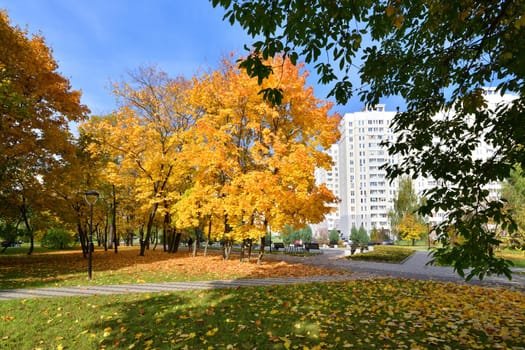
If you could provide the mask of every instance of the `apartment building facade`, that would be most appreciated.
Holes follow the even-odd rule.
[[[385,105],[378,105],[373,108],[368,108],[360,112],[346,113],[340,125],[341,138],[338,144],[338,161],[340,192],[340,229],[343,237],[349,237],[352,226],[359,227],[363,225],[367,231],[377,228],[389,229],[388,211],[391,209],[397,186],[386,179],[386,172],[380,168],[385,162],[396,162],[388,154],[387,150],[379,144],[384,140],[393,139],[393,134],[389,126],[396,112],[385,111]]]
[[[324,222],[316,227],[339,230],[344,238],[349,237],[352,226],[358,227],[363,225],[369,233],[373,228],[390,230],[390,223],[388,219],[388,213],[393,207],[394,200],[397,195],[398,181],[390,182],[386,177],[386,172],[380,168],[385,163],[394,163],[400,161],[394,157],[389,156],[387,150],[379,144],[384,140],[394,140],[394,135],[389,126],[397,112],[387,111],[385,105],[378,105],[373,108],[367,108],[360,112],[346,113],[340,123],[341,140],[328,151],[335,162],[332,171],[318,173],[318,182],[324,182],[340,200],[337,210],[330,214]],[[493,108],[498,104],[511,102],[516,96],[510,95],[501,96],[495,89],[489,88],[484,91],[489,108]],[[435,179],[420,178],[414,181],[414,188],[419,194],[426,189],[436,186]],[[494,151],[488,144],[482,142],[473,155],[482,159],[486,159],[492,155]],[[428,219],[431,224],[436,224],[442,221],[446,213],[438,212]],[[486,186],[496,197],[500,189],[500,183],[494,183]]]
[[[339,159],[339,144],[334,144],[326,151],[332,159],[333,165],[330,170],[322,169],[316,169],[315,176],[317,184],[326,184],[326,186],[337,198],[341,198],[340,189]],[[340,230],[340,218],[341,216],[339,203],[330,204],[332,211],[325,216],[325,220],[321,224],[311,225],[314,236],[319,236],[323,233],[327,235],[330,230]]]

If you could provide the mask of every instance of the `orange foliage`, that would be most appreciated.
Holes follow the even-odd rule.
[[[1,216],[5,219],[11,218],[17,222],[21,216],[31,237],[34,228],[30,224],[29,211],[33,217],[46,210],[55,210],[53,201],[57,195],[55,186],[50,179],[56,180],[62,175],[55,172],[71,162],[75,156],[75,147],[71,141],[72,135],[69,129],[69,123],[81,121],[87,117],[88,108],[80,103],[81,92],[72,89],[69,81],[58,72],[58,65],[52,56],[52,50],[47,46],[43,37],[39,35],[29,36],[27,31],[11,24],[6,12],[0,10],[0,115],[1,119],[0,134],[0,188],[2,189]],[[19,208],[19,213],[13,213],[13,208]]]
[[[267,235],[269,229],[280,230],[286,225],[298,227],[322,221],[336,198],[327,188],[316,184],[314,174],[316,168],[331,168],[331,159],[323,151],[336,142],[339,136],[338,127],[341,116],[328,114],[332,104],[314,97],[312,88],[305,86],[307,73],[287,60],[274,59],[275,69],[267,84],[279,84],[284,93],[283,105],[273,106],[262,98],[257,80],[250,77],[230,60],[224,60],[219,70],[194,78],[191,84],[181,79],[173,81],[164,73],[155,69],[142,69],[132,76],[132,83],[115,86],[115,94],[121,98],[123,103],[119,111],[114,115],[86,124],[83,129],[96,140],[90,148],[94,155],[110,159],[105,170],[109,181],[127,190],[135,204],[136,226],[143,225],[146,232],[143,242],[148,241],[152,225],[162,222],[164,232],[175,230],[194,237],[198,228],[213,240],[242,241],[246,239],[257,240]]]
[[[261,86],[230,61],[224,60],[221,69],[195,79],[190,101],[205,112],[196,125],[194,138],[198,143],[192,151],[199,170],[195,175],[202,183],[208,184],[208,201],[202,201],[202,195],[198,197],[201,207],[208,205],[209,213],[217,215],[217,220],[223,225],[225,217],[232,230],[226,233],[218,225],[211,238],[220,239],[226,238],[238,241],[247,238],[257,239],[266,235],[270,226],[274,230],[281,230],[285,225],[300,226],[321,221],[330,208],[327,204],[336,200],[333,194],[325,188],[315,184],[314,172],[317,167],[330,168],[330,158],[322,151],[337,141],[339,134],[337,128],[340,118],[337,114],[329,116],[330,103],[315,98],[312,89],[305,86],[306,73],[302,71],[302,67],[292,65],[290,61],[277,58],[271,62],[274,67],[274,74]],[[259,92],[266,84],[282,88],[284,95],[282,105],[274,106],[263,100]],[[184,207],[189,208],[189,204],[185,202]],[[189,196],[187,202],[193,199]]]

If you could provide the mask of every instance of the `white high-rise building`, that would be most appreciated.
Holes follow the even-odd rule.
[[[330,170],[322,169],[316,169],[315,176],[317,184],[326,184],[326,187],[338,198],[340,198],[340,190],[339,159],[339,148],[338,144],[334,144],[326,151],[331,157],[334,164]],[[333,211],[326,215],[324,220],[321,224],[311,225],[312,227],[314,237],[320,236],[322,231],[327,233],[332,230],[340,230],[340,208],[339,204],[332,204]]]
[[[484,98],[487,103],[487,108],[492,111],[496,110],[498,106],[502,105],[511,104],[513,100],[517,98],[517,95],[507,94],[502,95],[495,89],[497,88],[484,88]],[[494,148],[481,139],[480,143],[473,153],[473,159],[486,160],[494,155]],[[433,188],[437,185],[436,180],[431,178],[419,178],[414,181],[414,187],[418,195],[420,195],[426,190]],[[498,198],[501,190],[501,182],[492,182],[484,186],[485,189],[489,190],[489,198],[493,199]],[[427,218],[428,222],[432,225],[438,224],[442,222],[446,215],[444,211],[439,211]],[[434,117],[437,120],[442,120],[447,118],[447,114],[454,113],[450,111],[446,113],[440,113]],[[439,142],[439,138],[435,138],[432,142]]]
[[[368,232],[374,228],[381,229],[389,229],[388,212],[392,207],[393,199],[395,195],[396,184],[390,184],[386,178],[386,172],[379,168],[386,162],[392,162],[396,161],[390,158],[386,149],[380,145],[381,141],[388,139],[392,139],[393,135],[389,126],[396,112],[387,112],[384,105],[378,105],[374,108],[368,108],[360,112],[345,114],[340,125],[341,138],[338,144],[339,148],[338,166],[340,178],[340,228],[344,237],[349,237],[352,226],[359,227],[363,225]]]
[[[386,148],[380,146],[381,140],[394,140],[394,135],[389,127],[396,112],[385,110],[385,105],[378,105],[374,108],[367,108],[361,112],[345,113],[340,125],[341,140],[329,150],[335,164],[331,172],[318,172],[317,177],[319,183],[325,183],[341,201],[338,210],[328,215],[324,223],[316,226],[331,229],[339,229],[344,237],[349,237],[352,226],[358,227],[362,224],[369,233],[373,228],[390,230],[390,224],[388,218],[388,213],[393,207],[393,202],[397,195],[398,181],[390,182],[386,178],[386,172],[379,168],[387,162],[394,163],[400,160],[389,156]],[[490,109],[494,110],[496,105],[500,103],[509,103],[517,97],[509,94],[502,96],[492,88],[487,88],[484,93]],[[435,179],[420,178],[413,181],[416,193],[420,194],[426,189],[436,186]],[[486,159],[492,155],[495,150],[483,141],[475,151],[474,156],[480,159]],[[439,212],[428,218],[430,223],[435,224],[443,220],[445,213]],[[487,185],[492,194],[497,195],[500,188],[499,182]],[[443,118],[439,114],[436,118]]]

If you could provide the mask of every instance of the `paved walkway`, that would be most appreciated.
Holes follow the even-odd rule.
[[[92,286],[53,288],[16,289],[0,290],[0,301],[18,299],[72,296],[85,296],[153,292],[162,292],[192,290],[200,290],[222,288],[232,288],[246,286],[265,286],[283,284],[342,281],[385,276],[465,283],[451,268],[443,267],[425,266],[429,259],[426,251],[418,251],[402,264],[394,264],[351,261],[343,259],[344,251],[326,250],[322,254],[315,256],[301,257],[267,254],[265,259],[277,259],[352,272],[352,274],[333,276],[324,276],[297,278],[276,278],[207,281],[120,285]],[[525,269],[517,269],[520,273],[515,274],[511,281],[503,277],[489,277],[482,281],[474,280],[468,283],[489,286],[501,286],[525,291]]]
[[[209,289],[232,288],[247,286],[265,286],[304,283],[321,282],[346,281],[361,278],[363,274],[347,274],[349,275],[327,276],[317,276],[301,278],[276,278],[254,279],[224,280],[188,282],[154,283],[119,285],[90,286],[74,287],[46,288],[18,289],[0,290],[0,301],[7,300],[25,298],[37,298],[71,296],[87,296],[134,293],[147,293],[192,290],[204,290]]]
[[[344,251],[335,252],[337,251],[323,250],[324,254],[314,257],[295,257],[289,256],[285,260],[299,262],[328,268],[361,273],[368,273],[377,276],[385,276],[428,280],[443,281],[489,286],[502,286],[508,288],[515,288],[525,291],[525,269],[521,268],[514,269],[513,279],[509,281],[505,276],[494,276],[486,277],[481,281],[476,279],[466,282],[454,272],[453,267],[443,267],[427,265],[430,259],[427,251],[417,251],[402,264],[380,263],[343,259]]]

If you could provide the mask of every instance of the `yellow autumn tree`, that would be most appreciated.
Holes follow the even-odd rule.
[[[272,86],[278,84],[285,94],[281,105],[274,106],[263,100],[257,80],[250,77],[229,60],[224,59],[220,69],[195,79],[191,100],[195,108],[203,111],[203,115],[197,122],[194,130],[196,169],[195,178],[209,187],[208,215],[220,224],[212,225],[218,229],[213,232],[213,238],[228,242],[250,240],[261,240],[260,262],[264,248],[264,239],[269,229],[280,230],[286,225],[298,227],[322,221],[325,214],[331,210],[328,205],[337,199],[324,185],[315,185],[314,170],[318,167],[330,168],[331,164],[329,156],[323,151],[336,142],[339,136],[337,127],[340,120],[339,114],[329,115],[331,104],[315,98],[312,88],[306,86],[306,73],[301,66],[295,66],[288,60],[275,59],[272,63],[274,72],[265,84]]]
[[[416,240],[420,239],[423,233],[427,232],[427,227],[419,221],[417,219],[415,215],[410,213],[406,213],[403,217],[400,222],[396,227],[402,240],[411,240],[413,245]]]
[[[84,127],[94,140],[90,151],[95,155],[105,154],[109,160],[106,169],[108,181],[131,192],[137,207],[134,220],[142,223],[139,228],[141,249],[139,254],[143,256],[149,244],[155,220],[171,223],[169,207],[180,198],[192,178],[186,174],[191,170],[191,165],[181,156],[185,143],[185,134],[194,124],[194,114],[187,108],[186,95],[191,83],[181,78],[172,79],[164,72],[154,67],[143,67],[130,74],[130,82],[115,84],[114,93],[119,99],[121,106],[110,118],[104,118]],[[165,232],[171,226],[167,224]]]
[[[31,224],[31,216],[37,216],[39,211],[47,210],[45,198],[52,198],[53,194],[50,184],[44,183],[44,175],[48,176],[65,165],[75,152],[68,123],[80,121],[86,118],[89,111],[80,101],[81,92],[72,90],[70,82],[58,72],[58,66],[45,42],[44,37],[39,35],[29,36],[28,32],[12,25],[6,12],[0,10],[0,114],[1,118],[0,135],[0,210],[6,209],[5,215],[12,215],[12,208],[18,208],[18,217],[22,218],[30,237],[31,246],[29,253],[33,251],[33,228]]]

